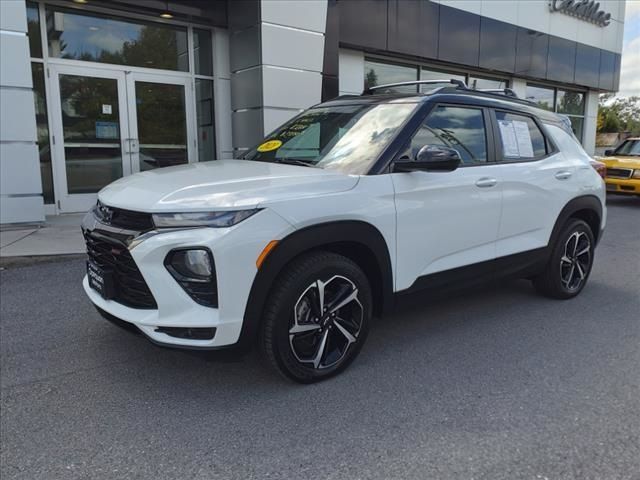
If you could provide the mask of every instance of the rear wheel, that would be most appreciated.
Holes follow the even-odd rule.
[[[554,247],[548,263],[543,273],[532,280],[536,289],[541,293],[552,298],[565,299],[571,298],[579,294],[587,282],[593,263],[595,242],[593,234],[588,224],[580,219],[572,219],[563,229]]]
[[[284,270],[271,291],[265,310],[261,340],[261,345],[263,352],[272,365],[282,374],[288,378],[301,383],[311,383],[333,376],[346,368],[357,356],[366,338],[372,311],[372,297],[368,280],[357,264],[345,257],[329,252],[315,252],[297,259]]]

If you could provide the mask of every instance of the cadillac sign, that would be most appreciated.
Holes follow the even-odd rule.
[[[600,3],[593,0],[551,0],[549,4],[551,12],[559,12],[582,19],[602,27],[609,25],[611,20],[611,14],[600,9]]]

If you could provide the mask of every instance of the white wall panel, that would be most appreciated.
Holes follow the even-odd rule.
[[[219,78],[230,79],[230,75],[229,34],[228,30],[218,29],[214,29],[214,75]]]
[[[0,85],[4,86],[32,88],[32,83],[31,70],[29,58],[29,50],[28,39],[26,35],[16,34],[0,31],[0,56],[3,60],[3,68],[0,68]]]
[[[0,87],[0,122],[0,141],[17,141],[36,142],[35,112],[33,94],[32,90],[24,89],[10,88]]]
[[[26,9],[26,5],[24,0],[0,0],[0,30],[4,30],[20,32],[27,32]]]
[[[327,6],[327,0],[306,0],[302,1],[280,0],[262,0],[261,7],[262,21],[308,30],[324,33],[326,24]]]
[[[292,118],[300,113],[300,110],[292,109],[281,109],[265,108],[264,113],[264,136],[268,135],[271,132]]]
[[[339,90],[340,94],[354,94],[358,95],[362,92],[364,84],[364,56],[363,52],[352,50],[340,49],[339,54]]]
[[[0,143],[0,193],[3,195],[28,194],[40,194],[42,188],[39,175],[34,175],[34,171],[39,168],[39,159],[38,148],[35,143],[27,143],[9,142],[7,143]]]
[[[296,109],[307,108],[321,101],[321,95],[322,77],[320,73],[286,69],[277,67],[263,66],[263,99],[265,107],[271,107],[292,108]]]
[[[518,20],[518,2],[499,0],[485,0],[481,2],[481,15],[513,24],[517,24]]]
[[[44,215],[44,206],[42,196],[22,197],[10,197],[2,196],[0,200],[0,224],[17,223],[29,223],[42,222],[45,220]]]
[[[215,121],[216,143],[218,154],[223,157],[225,153],[232,153],[233,149],[232,136],[232,120],[231,97],[231,81],[228,79],[215,79],[214,84],[215,108]]]
[[[259,65],[250,69],[231,74],[231,106],[233,110],[261,107],[263,103],[262,94],[262,69]]]
[[[321,72],[323,61],[324,38],[322,34],[262,23],[262,62],[266,65],[282,66],[292,68]]]

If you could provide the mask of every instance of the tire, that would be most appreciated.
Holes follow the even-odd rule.
[[[586,284],[593,265],[595,241],[592,231],[587,223],[578,219],[570,219],[563,229],[558,237],[544,271],[538,276],[533,279],[533,284],[538,292],[548,297],[558,299],[568,299],[577,296],[582,290]]]
[[[340,373],[356,358],[366,339],[372,314],[372,294],[368,279],[356,263],[345,257],[331,252],[318,251],[300,257],[287,266],[279,276],[270,292],[265,306],[260,339],[261,350],[273,367],[287,378],[300,383],[311,383],[323,380]],[[320,315],[321,293],[323,298],[323,313]]]

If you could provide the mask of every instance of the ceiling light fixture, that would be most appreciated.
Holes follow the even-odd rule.
[[[161,18],[167,19],[171,19],[173,18],[173,14],[171,13],[169,9],[168,2],[165,2],[165,9],[160,15]]]
[[[73,0],[74,3],[80,4],[84,4],[88,3],[88,0]]]

